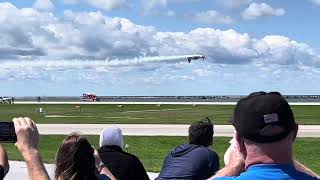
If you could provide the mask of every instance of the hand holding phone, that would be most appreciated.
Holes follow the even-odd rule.
[[[17,141],[15,144],[18,149],[22,154],[31,150],[40,150],[38,149],[39,141],[39,133],[35,124],[30,118],[26,117],[21,117],[17,118],[14,118],[13,121],[15,128],[15,132],[17,137]]]
[[[17,137],[15,132],[14,123],[12,122],[0,122],[0,142],[9,143],[15,143],[17,141]]]

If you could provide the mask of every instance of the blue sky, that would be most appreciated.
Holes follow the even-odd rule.
[[[192,95],[247,94],[253,91],[263,90],[268,91],[279,91],[284,94],[319,94],[320,86],[320,49],[319,36],[320,28],[317,24],[320,13],[320,0],[293,1],[287,0],[278,1],[274,0],[112,0],[30,0],[23,1],[15,0],[13,1],[0,1],[0,80],[1,86],[0,95],[14,96],[45,95],[80,95],[84,92],[95,92],[99,95]],[[207,56],[206,61],[194,61],[189,64],[183,55],[192,55],[202,53]]]

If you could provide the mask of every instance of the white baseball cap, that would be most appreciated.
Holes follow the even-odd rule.
[[[122,132],[120,128],[113,126],[111,126],[103,129],[100,134],[100,139],[99,143],[100,147],[107,145],[115,145],[120,147],[123,148],[124,142]]]

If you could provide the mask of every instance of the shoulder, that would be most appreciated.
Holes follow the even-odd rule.
[[[209,180],[235,180],[235,177],[220,177],[218,178],[214,178]]]
[[[214,151],[208,148],[208,151],[210,155],[218,158],[218,154]]]
[[[124,151],[122,153],[127,156],[127,157],[132,159],[135,160],[139,160],[137,156],[134,155]]]
[[[204,156],[209,156],[210,160],[211,158],[214,159],[219,159],[219,158],[218,154],[214,151],[207,147],[199,147],[197,151],[198,151],[198,153]]]
[[[123,154],[124,155],[129,159],[136,164],[139,163],[137,164],[142,164],[138,157],[134,155],[124,151],[122,152]]]

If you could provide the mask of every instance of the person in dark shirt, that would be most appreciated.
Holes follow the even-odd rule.
[[[212,144],[213,138],[213,125],[210,120],[211,119],[206,118],[206,119],[198,121],[192,124],[189,128],[189,142],[181,145],[177,147],[168,154],[164,161],[162,169],[159,175],[155,180],[177,179],[192,180],[196,180],[205,179],[211,177],[215,172],[219,170],[219,158],[216,152],[213,151],[208,148]]]
[[[122,148],[124,143],[121,129],[114,127],[110,127],[105,129],[101,132],[100,139],[100,148],[98,151],[101,158],[106,167],[107,167],[116,178],[118,180],[149,180],[148,174],[146,172],[143,165],[137,157],[129,153],[125,152]]]

